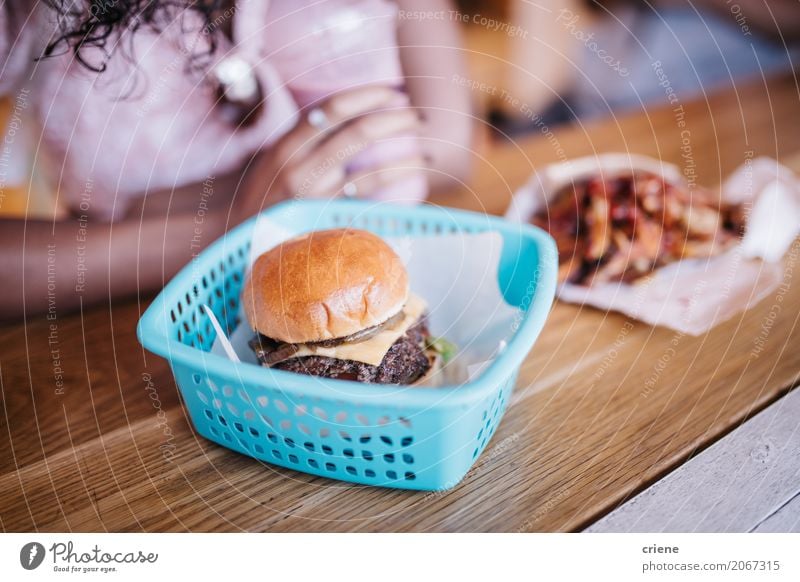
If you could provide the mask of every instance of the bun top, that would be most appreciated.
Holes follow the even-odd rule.
[[[246,316],[252,328],[269,338],[288,343],[304,343],[345,337],[384,322],[400,312],[407,300],[409,291],[407,272],[400,258],[381,238],[366,231],[354,229],[335,229],[312,232],[286,241],[257,258],[245,282],[242,299]]]

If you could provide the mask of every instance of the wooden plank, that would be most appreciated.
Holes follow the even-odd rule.
[[[800,390],[794,390],[733,432],[621,507],[588,528],[589,532],[746,532],[762,527],[765,532],[771,527],[796,527],[800,521],[800,505],[797,501],[800,494]]]
[[[800,492],[754,528],[752,531],[758,533],[800,533]]]
[[[700,338],[683,337],[611,314],[564,304],[555,305],[541,338],[525,362],[507,414],[487,450],[462,484],[447,493],[430,494],[357,487],[268,466],[196,438],[180,405],[167,363],[142,351],[135,337],[135,324],[144,306],[129,300],[87,310],[83,316],[59,314],[57,322],[67,384],[64,395],[55,394],[48,321],[41,317],[0,329],[0,375],[2,398],[0,453],[0,527],[7,531],[105,531],[569,531],[583,528],[652,483],[790,389],[800,369],[798,317],[800,313],[800,287],[791,284],[760,355],[753,356],[754,343],[775,301],[774,297]],[[712,184],[743,160],[745,150],[786,160],[800,150],[800,133],[795,130],[800,104],[794,79],[781,78],[685,105],[701,184]],[[535,166],[561,157],[547,136],[495,145],[491,151],[476,153],[477,174],[472,188],[436,197],[434,201],[501,214],[512,191],[526,180]],[[680,137],[671,108],[558,130],[559,145],[567,157],[620,148],[681,162]],[[167,442],[143,374],[150,374],[159,403],[169,422],[174,459],[166,461],[162,448]],[[676,355],[660,374],[653,392],[643,396],[642,386],[654,374],[654,365],[676,341]]]

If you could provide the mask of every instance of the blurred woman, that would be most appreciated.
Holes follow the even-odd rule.
[[[35,166],[55,183],[60,214],[56,220],[0,218],[0,268],[7,290],[0,302],[0,317],[45,310],[49,289],[56,289],[59,309],[156,288],[228,228],[272,203],[288,198],[329,198],[342,195],[416,201],[426,196],[425,176],[436,185],[463,176],[470,128],[468,95],[447,79],[461,68],[457,25],[441,20],[402,21],[396,10],[448,10],[448,1],[329,0],[322,2],[231,0],[178,1],[126,0],[49,0],[32,3],[9,1],[0,8],[0,91],[12,104],[9,126],[34,136]]]

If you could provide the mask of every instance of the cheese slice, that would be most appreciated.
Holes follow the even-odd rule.
[[[413,294],[409,294],[408,300],[403,310],[404,316],[401,320],[389,328],[381,330],[370,338],[359,342],[345,343],[331,347],[300,345],[298,350],[291,357],[321,356],[339,359],[356,361],[375,366],[379,365],[393,344],[411,327],[419,320],[426,307],[425,301]]]

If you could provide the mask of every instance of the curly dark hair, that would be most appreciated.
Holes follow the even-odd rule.
[[[45,4],[57,13],[60,27],[59,36],[46,47],[43,57],[51,56],[62,50],[71,51],[79,63],[94,72],[103,72],[106,68],[106,61],[95,63],[86,60],[82,52],[84,48],[93,47],[102,49],[108,58],[113,51],[108,48],[116,43],[119,34],[126,31],[132,33],[141,28],[147,28],[159,32],[164,24],[171,22],[188,9],[199,14],[203,23],[202,30],[209,33],[206,55],[212,54],[217,47],[217,20],[226,8],[233,5],[233,0],[44,0]]]

